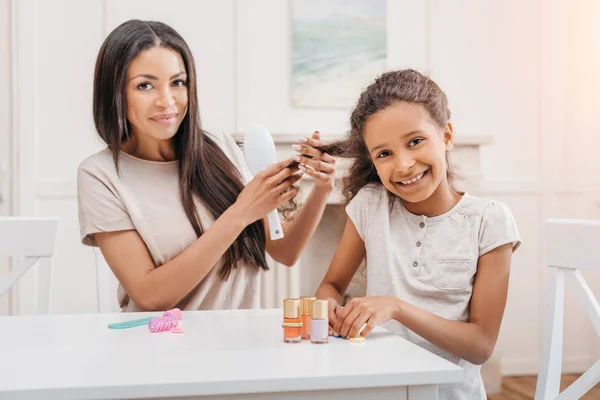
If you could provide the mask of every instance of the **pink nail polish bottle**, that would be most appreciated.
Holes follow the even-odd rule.
[[[317,299],[312,301],[311,324],[311,342],[314,344],[324,344],[328,343],[328,301],[321,299]]]

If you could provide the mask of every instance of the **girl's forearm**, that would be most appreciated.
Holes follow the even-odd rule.
[[[315,297],[322,299],[331,298],[335,300],[339,304],[341,304],[343,297],[339,290],[332,285],[327,283],[322,283],[315,293]]]
[[[473,364],[483,364],[491,355],[495,346],[495,340],[487,339],[482,328],[475,323],[454,321],[445,319],[411,304],[398,300],[394,318],[409,329],[436,346]]]

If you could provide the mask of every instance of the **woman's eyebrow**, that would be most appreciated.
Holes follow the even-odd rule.
[[[130,80],[132,80],[139,77],[143,77],[152,80],[158,80],[158,78],[156,76],[147,74],[140,74],[131,78]],[[170,79],[173,79],[182,75],[186,73],[183,71],[180,72],[170,77]]]

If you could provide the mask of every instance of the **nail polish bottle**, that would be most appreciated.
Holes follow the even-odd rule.
[[[301,310],[302,328],[302,332],[301,336],[302,340],[311,340],[311,327],[310,323],[312,310],[312,301],[317,299],[314,297],[304,296],[300,298],[301,302]]]
[[[328,315],[328,301],[321,299],[312,300],[311,319],[311,342],[314,344],[324,344],[328,343],[328,330],[329,326]]]
[[[300,312],[301,300],[296,298],[289,298],[283,300],[283,339],[285,343],[300,343],[301,341],[302,322]]]

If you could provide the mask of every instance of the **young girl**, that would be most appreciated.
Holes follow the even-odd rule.
[[[440,386],[440,399],[486,399],[479,366],[489,358],[495,346],[506,302],[511,256],[521,242],[514,219],[507,207],[498,202],[472,196],[454,189],[447,154],[453,148],[453,132],[445,94],[432,80],[413,70],[384,73],[363,92],[351,117],[351,130],[347,140],[324,147],[324,151],[355,159],[344,182],[344,193],[348,201],[346,211],[349,217],[338,249],[316,295],[330,300],[330,326],[333,333],[348,337],[360,335],[366,337],[377,324],[461,366],[465,372],[465,380],[458,384]],[[338,304],[364,257],[367,263],[367,296],[350,300],[343,308]]]
[[[132,20],[117,27],[106,39],[99,52],[95,69],[93,115],[98,133],[108,147],[83,161],[78,170],[79,218],[83,244],[99,247],[119,281],[119,301],[125,311],[181,309],[220,309],[253,308],[260,306],[260,271],[267,268],[265,252],[283,264],[293,265],[318,224],[333,186],[335,168],[332,157],[315,150],[300,167],[315,179],[315,187],[302,207],[291,220],[283,223],[284,238],[275,242],[266,237],[264,220],[267,214],[296,195],[297,168],[288,168],[291,159],[273,165],[253,178],[247,170],[241,151],[229,135],[205,132],[201,129],[196,90],[196,73],[193,57],[183,37],[164,23]],[[305,144],[317,146],[321,143],[316,132],[313,137],[304,139]]]

